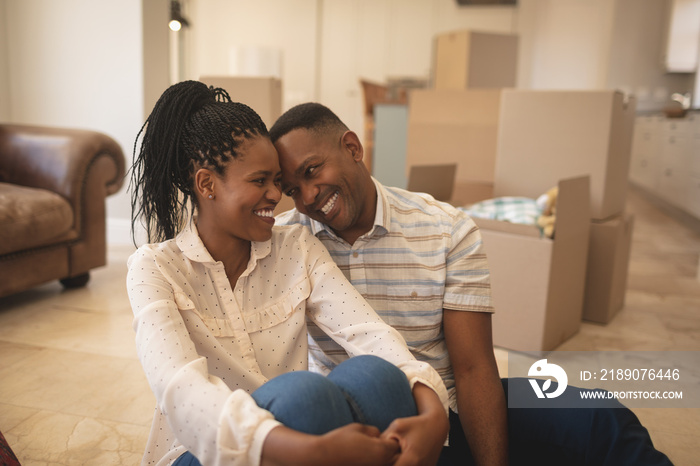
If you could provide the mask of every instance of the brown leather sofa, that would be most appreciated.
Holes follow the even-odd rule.
[[[93,131],[32,126],[0,124],[0,298],[57,279],[66,287],[84,286],[89,279],[89,270],[106,264],[106,197],[118,191],[123,183],[125,172],[124,154],[119,144],[107,135]]]

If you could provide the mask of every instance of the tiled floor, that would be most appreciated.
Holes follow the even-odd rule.
[[[126,247],[111,247],[109,253],[109,266],[95,271],[88,286],[80,290],[64,291],[54,283],[0,301],[0,428],[24,465],[131,465],[139,463],[148,433],[154,400],[135,354],[130,309],[123,285],[126,271],[125,261],[132,249]],[[580,332],[560,348],[567,350],[700,350],[700,282],[698,278],[698,262],[700,254],[700,235],[669,218],[633,190],[629,195],[628,210],[636,215],[626,306],[608,326],[584,323]],[[655,443],[678,465],[698,464],[695,452],[700,441],[700,410],[657,409],[634,409],[650,432]],[[508,356],[504,350],[497,350],[499,361]]]

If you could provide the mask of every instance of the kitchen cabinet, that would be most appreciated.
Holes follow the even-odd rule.
[[[690,159],[688,155],[690,130],[690,119],[667,119],[662,122],[662,134],[660,166],[662,170],[659,183],[659,194],[666,201],[677,206],[684,206],[689,178],[688,168]]]
[[[687,117],[680,119],[671,119],[658,115],[644,115],[636,117],[632,151],[632,159],[630,173],[630,181],[670,204],[700,219],[700,114],[690,113]]]
[[[633,137],[630,168],[630,179],[637,184],[649,190],[655,191],[658,190],[659,178],[660,168],[659,170],[660,157],[659,150],[661,133],[656,129],[661,127],[658,121],[661,117],[656,116],[647,115],[636,117]]]
[[[689,178],[687,195],[687,205],[686,210],[695,217],[700,218],[700,176],[698,176],[691,174]]]
[[[700,0],[672,0],[669,18],[667,39],[664,57],[664,63],[668,72],[695,73],[698,66],[698,56],[700,45]]]

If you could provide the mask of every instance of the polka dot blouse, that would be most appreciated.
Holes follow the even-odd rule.
[[[192,224],[173,240],[141,246],[128,260],[127,289],[133,310],[137,352],[157,401],[156,411],[143,464],[167,464],[188,450],[204,464],[258,465],[265,436],[278,424],[269,412],[258,407],[249,394],[268,380],[285,372],[307,369],[306,316],[351,355],[373,354],[393,362],[406,373],[411,384],[420,381],[434,388],[445,405],[447,399],[444,386],[438,374],[428,364],[416,361],[407,349],[400,335],[382,321],[338,269],[323,245],[304,227],[298,225],[274,227],[271,241],[252,244],[249,264],[232,290],[222,263],[214,261],[200,239]]]

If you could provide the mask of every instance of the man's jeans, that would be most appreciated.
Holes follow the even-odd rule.
[[[581,400],[579,388],[569,386],[565,395],[557,399],[560,406],[551,408],[509,408],[507,412],[508,420],[508,433],[510,464],[514,466],[527,466],[533,464],[541,466],[640,466],[672,466],[667,456],[655,449],[647,430],[639,421],[635,414],[616,400],[610,400],[604,407],[596,408],[571,407]],[[457,414],[450,411],[450,425],[449,446],[443,450],[439,466],[466,466],[475,464]],[[501,379],[506,397],[518,397],[519,393],[529,393],[532,389],[527,378]]]
[[[289,428],[309,434],[322,434],[354,422],[373,425],[383,432],[395,418],[414,416],[418,413],[409,383],[404,373],[394,365],[376,356],[364,355],[351,358],[338,365],[327,377],[311,372],[299,371],[286,373],[274,378],[253,392],[252,396],[260,407],[270,411],[278,421]],[[173,466],[196,466],[201,463],[189,452],[184,454],[174,462]]]

